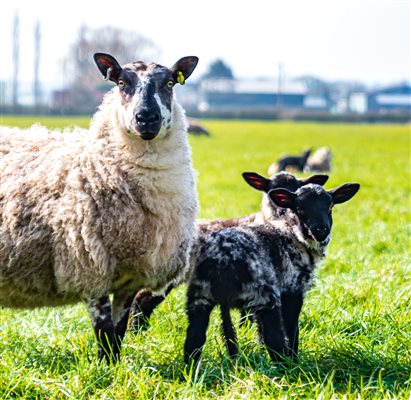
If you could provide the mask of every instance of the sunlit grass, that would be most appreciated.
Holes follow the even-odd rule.
[[[198,186],[201,203],[200,217],[210,218],[239,216],[258,210],[261,196],[242,181],[241,172],[252,170],[264,175],[269,165],[282,153],[298,153],[304,147],[329,145],[333,152],[333,167],[327,189],[346,182],[360,182],[361,190],[353,200],[335,208],[333,238],[326,261],[319,272],[316,286],[308,294],[301,318],[301,352],[299,362],[282,367],[271,363],[265,350],[259,346],[254,326],[243,327],[238,333],[242,355],[232,363],[228,358],[221,338],[218,312],[213,312],[204,354],[198,370],[185,370],[182,353],[186,323],[184,311],[184,286],[173,292],[154,314],[148,331],[140,336],[126,335],[121,363],[116,366],[98,365],[95,358],[96,348],[91,327],[84,306],[24,311],[0,310],[0,398],[53,399],[57,398],[108,399],[198,398],[205,399],[342,398],[346,399],[409,398],[411,394],[411,293],[410,240],[410,126],[228,121],[204,121],[212,137],[191,137],[194,164],[199,173]],[[88,126],[89,120],[85,118],[60,119],[44,117],[40,122],[53,127],[72,125]],[[2,117],[2,124],[28,126],[40,119]],[[238,314],[234,313],[234,320],[238,326]]]

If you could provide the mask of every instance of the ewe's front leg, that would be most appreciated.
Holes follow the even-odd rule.
[[[134,298],[134,292],[123,292],[125,293],[115,292],[113,299],[113,320],[115,328],[115,333],[116,343],[119,350],[121,346],[121,342],[124,337],[127,328],[130,311]]]
[[[110,300],[108,294],[99,298],[92,298],[85,300],[87,308],[98,343],[98,357],[101,361],[104,357],[108,363],[112,362],[116,362],[119,357],[119,350],[115,343],[115,331],[112,316]]]

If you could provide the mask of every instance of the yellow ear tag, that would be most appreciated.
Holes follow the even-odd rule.
[[[182,85],[186,84],[185,83],[185,79],[182,72],[180,71],[178,71],[177,74],[177,81]]]

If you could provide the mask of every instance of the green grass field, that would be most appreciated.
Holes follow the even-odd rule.
[[[300,320],[301,331],[300,360],[283,367],[271,363],[265,350],[259,346],[254,325],[238,330],[239,342],[243,354],[233,362],[228,359],[220,334],[219,315],[214,311],[202,360],[197,369],[191,372],[184,369],[182,353],[186,324],[184,309],[184,286],[174,291],[155,313],[148,331],[138,336],[128,333],[124,344],[121,364],[110,367],[96,363],[96,343],[84,306],[28,311],[0,310],[0,398],[51,399],[278,399],[411,399],[411,311],[410,225],[410,126],[228,121],[203,121],[212,137],[191,137],[195,169],[199,172],[198,187],[201,204],[200,217],[208,218],[241,216],[259,209],[261,195],[243,182],[241,172],[251,170],[265,175],[270,163],[282,153],[295,153],[307,146],[330,146],[333,152],[333,167],[327,189],[346,182],[360,182],[361,190],[353,200],[334,209],[333,238],[326,261],[319,272],[317,282],[307,297]],[[86,127],[89,119],[44,119],[35,120],[55,128],[75,124]],[[7,125],[29,126],[35,119],[3,117],[1,123]]]

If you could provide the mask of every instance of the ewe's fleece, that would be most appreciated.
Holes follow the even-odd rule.
[[[194,222],[198,206],[184,111],[177,103],[173,103],[173,131],[160,139],[146,142],[129,137],[118,128],[115,88],[106,95],[102,105],[94,117],[89,130],[75,128],[71,131],[50,131],[38,124],[26,130],[1,127],[0,154],[0,305],[12,307],[38,307],[72,303],[93,296],[99,296],[122,285],[132,277],[137,280],[137,290],[144,287],[159,292],[172,281],[178,281],[186,272],[188,255],[195,232]]]

